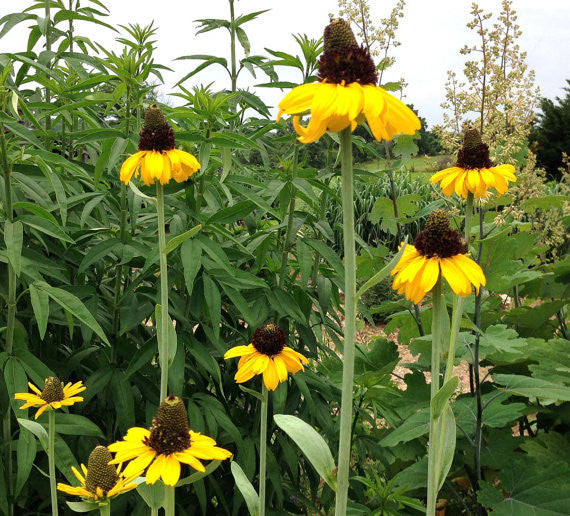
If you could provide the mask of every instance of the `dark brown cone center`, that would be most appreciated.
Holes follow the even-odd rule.
[[[116,485],[119,479],[116,469],[113,465],[107,463],[112,460],[112,456],[109,450],[104,446],[97,446],[91,453],[88,460],[87,474],[85,481],[85,488],[91,493],[96,494],[98,488],[102,489],[104,497]]]
[[[144,439],[144,444],[153,448],[158,454],[169,455],[173,453],[184,451],[190,446],[190,439],[187,412],[183,402],[179,397],[171,395],[164,400],[159,407],[156,416],[154,417],[149,437]]]
[[[48,403],[54,403],[52,402],[62,401],[64,398],[64,394],[62,382],[58,378],[54,377],[48,377],[45,382],[44,387],[41,394],[41,398]]]
[[[173,129],[167,122],[162,111],[157,105],[153,104],[146,110],[144,120],[143,127],[139,133],[140,137],[138,147],[140,151],[167,151],[175,148],[175,138]]]
[[[463,146],[458,150],[457,166],[467,170],[471,170],[485,168],[489,168],[493,166],[489,154],[489,149],[488,145],[482,142],[480,132],[475,128],[468,128],[465,133]]]
[[[255,330],[252,340],[252,344],[258,352],[271,357],[281,353],[286,343],[286,337],[285,333],[277,324],[270,322]]]
[[[364,46],[359,46],[348,23],[341,19],[334,19],[324,30],[324,51],[319,60],[318,79],[322,81],[339,84],[343,81],[347,84],[355,82],[362,84],[377,84],[377,71],[369,52]]]
[[[437,257],[442,258],[446,258],[466,253],[467,249],[465,244],[457,231],[451,228],[447,213],[443,210],[435,210],[430,215],[423,229],[416,237],[414,241],[414,245],[420,254],[428,258]]]

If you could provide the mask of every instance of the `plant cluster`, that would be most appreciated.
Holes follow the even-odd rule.
[[[567,241],[568,181],[544,186],[527,146],[530,75],[516,44],[516,14],[507,0],[494,31],[485,30],[486,15],[473,6],[486,56],[483,65],[469,64],[467,78],[488,77],[472,99],[456,94],[454,133],[441,131],[443,145],[461,145],[456,165],[431,176],[405,171],[417,147],[420,123],[413,111],[390,93],[403,83],[380,86],[405,3],[401,0],[376,30],[366,1],[343,2],[339,10],[358,27],[361,45],[344,20],[332,20],[322,41],[296,34],[297,55],[266,48],[267,55],[252,55],[246,28],[266,11],[236,14],[236,0],[228,0],[229,19],[199,19],[198,34],[219,29],[229,36],[230,60],[213,55],[181,56],[179,65],[196,64],[177,82],[177,108],[160,103],[154,85],[166,67],[155,62],[156,26],[112,26],[104,21],[109,11],[100,0],[41,0],[0,20],[0,38],[20,23],[31,24],[24,50],[0,54],[0,415],[2,422],[0,473],[0,512],[7,516],[97,510],[102,514],[237,514],[410,515],[447,510],[448,514],[565,514],[570,498],[570,386],[568,348],[569,259]],[[259,95],[238,87],[242,71],[269,80],[259,86],[284,90],[277,121]],[[117,33],[118,53],[78,33],[77,22],[95,23]],[[185,85],[208,66],[221,66],[228,72],[228,89]],[[384,316],[384,335],[355,343],[355,330]],[[402,374],[399,348],[407,347],[416,358]],[[279,79],[283,68],[297,70],[300,85]],[[472,128],[461,127],[473,105],[480,115]],[[353,160],[373,158],[372,167],[353,166]]]

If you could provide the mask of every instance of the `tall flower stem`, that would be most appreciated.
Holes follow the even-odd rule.
[[[123,274],[123,265],[119,263],[116,267],[116,273],[114,293],[113,316],[113,335],[118,338],[119,324],[119,304]],[[121,213],[120,220],[120,237],[122,244],[126,243],[127,233],[127,214],[128,210],[127,201],[127,191],[126,186],[121,180],[120,189],[120,209]],[[131,89],[127,84],[126,95],[125,118],[125,127],[124,138],[128,140],[130,132],[130,123],[132,115],[131,110]],[[112,348],[112,353],[114,357],[114,348]]]
[[[235,18],[234,5],[234,0],[229,0],[230,8],[230,24],[231,56],[231,91],[235,93],[237,86],[236,56],[236,29],[234,23]]]
[[[451,378],[455,356],[455,348],[460,328],[461,321],[463,313],[465,298],[455,295],[454,297],[449,347],[444,379],[444,384]],[[473,193],[469,192],[466,205],[465,218],[465,225],[464,230],[465,238],[468,248],[471,234],[471,223],[473,211],[473,204],[474,198]]]
[[[296,195],[297,190],[293,182],[296,175],[296,171],[298,162],[299,146],[296,142],[295,147],[291,175],[291,182],[290,197],[288,213],[288,221],[283,245],[281,265],[278,285],[282,287],[287,269],[287,260],[290,248],[293,240],[292,233],[294,218]]]
[[[165,486],[165,503],[164,507],[165,511],[165,516],[175,516],[175,486]]]
[[[109,499],[108,503],[105,504],[100,506],[100,516],[110,516],[111,514],[111,508],[110,510],[111,503]]]
[[[262,381],[261,419],[260,420],[260,450],[259,495],[259,516],[265,516],[266,498],[266,466],[267,444],[267,423],[268,401],[268,391],[264,383]]]
[[[45,43],[47,53],[51,52],[51,27],[50,8],[50,4],[51,0],[44,0],[44,16],[46,24],[45,25]],[[45,92],[45,100],[46,104],[50,104],[51,100],[51,92],[49,87],[46,87]],[[50,131],[51,127],[51,118],[49,114],[45,120],[45,125],[46,133]],[[49,135],[47,135],[45,140],[49,141]],[[49,62],[48,67],[49,69]]]
[[[482,430],[482,419],[483,409],[479,365],[480,332],[477,332],[475,336],[473,359],[473,366],[475,390],[476,402],[476,418],[474,448],[474,463],[476,479],[475,491],[477,495],[482,479],[481,462]],[[481,329],[482,292],[480,290],[475,299],[475,312],[474,323],[477,328]],[[482,241],[484,237],[484,211],[481,207],[479,210],[479,231],[480,237],[477,261],[480,262],[482,253]],[[483,514],[483,508],[477,500],[476,511],[477,516]]]
[[[168,293],[167,260],[165,249],[166,247],[165,224],[164,205],[164,194],[163,187],[157,180],[156,185],[156,202],[158,221],[159,255],[160,277],[160,290],[161,320],[159,340],[159,351],[161,372],[160,391],[160,401],[166,398],[168,390],[168,370],[169,366],[168,359],[169,355],[168,328],[169,323],[168,310],[169,306]]]
[[[50,482],[50,491],[52,512],[52,516],[58,516],[58,514],[56,480],[55,465],[55,410],[49,410],[48,415],[48,462]]]
[[[158,516],[159,509],[158,508],[152,507],[151,510],[151,516]]]
[[[355,328],[356,308],[355,304],[356,290],[355,238],[354,223],[354,193],[353,180],[352,137],[350,127],[340,132],[340,141],[342,188],[343,225],[345,281],[345,316],[343,362],[343,369],[338,460],[337,494],[335,510],[335,516],[344,516],[346,512],[348,497],[350,462],[351,434],[351,425],[353,405],[353,389],[355,346]]]
[[[439,277],[432,291],[433,304],[432,309],[432,341],[431,364],[431,379],[430,400],[432,400],[439,390],[439,378],[440,372],[442,328],[441,326],[442,314],[441,277]],[[438,486],[438,472],[436,467],[438,450],[436,445],[437,441],[436,422],[430,403],[430,418],[428,459],[427,510],[426,512],[427,516],[434,516],[436,506]]]
[[[16,314],[16,301],[17,277],[12,264],[8,260],[8,285],[7,314],[5,336],[5,350],[8,355],[12,355],[15,322]],[[2,173],[4,180],[4,206],[6,219],[12,222],[14,217],[12,203],[11,180],[11,166],[8,160],[7,147],[4,125],[0,123],[0,148],[2,155]],[[9,505],[9,516],[13,515],[13,507],[12,497],[13,483],[12,441],[11,432],[11,410],[8,406],[3,423],[3,440],[5,444],[5,466],[7,473],[7,482]],[[4,97],[0,101],[0,105],[4,107]]]

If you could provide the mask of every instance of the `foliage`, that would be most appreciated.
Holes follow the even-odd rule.
[[[103,48],[76,31],[78,21],[106,26],[104,4],[94,0],[65,8],[62,2],[38,3],[0,20],[0,37],[22,22],[30,23],[28,38],[20,52],[0,54],[1,211],[0,268],[0,413],[4,419],[0,468],[0,513],[47,513],[46,420],[20,410],[13,393],[26,391],[28,379],[39,386],[48,375],[86,382],[85,401],[56,416],[55,460],[58,478],[74,482],[71,467],[85,461],[94,445],[119,440],[130,426],[149,426],[159,403],[155,305],[158,299],[158,252],[152,190],[138,183],[131,189],[119,183],[118,172],[124,158],[136,150],[143,109],[156,100],[152,82],[161,82],[165,67],[155,62],[155,26],[120,26],[119,50]],[[246,25],[264,13],[235,14],[231,0],[230,20],[203,19],[199,31],[226,29],[235,55],[236,38],[243,57],[185,56],[198,66],[180,73],[177,108],[161,104],[182,148],[197,155],[203,168],[186,182],[165,187],[170,315],[174,319],[177,344],[170,375],[170,390],[185,399],[192,429],[206,433],[234,454],[233,463],[211,464],[205,477],[185,471],[177,492],[178,508],[189,514],[242,514],[255,504],[260,412],[259,378],[241,387],[234,382],[235,366],[221,358],[231,346],[250,343],[254,329],[267,320],[280,321],[290,345],[312,359],[306,371],[281,384],[270,398],[267,501],[275,514],[330,514],[334,505],[334,458],[326,451],[337,449],[342,363],[343,290],[342,228],[336,134],[324,136],[316,146],[301,147],[287,122],[276,123],[259,95],[238,88],[238,74],[244,69],[270,77],[264,87],[288,88],[278,77],[283,66],[299,70],[299,81],[313,81],[322,43],[297,34],[298,56],[267,48],[267,56],[250,56]],[[472,372],[479,371],[474,349],[489,381],[463,382],[451,403],[457,425],[457,448],[441,494],[451,511],[474,512],[478,503],[500,515],[530,510],[537,514],[564,513],[568,504],[570,403],[568,320],[570,261],[564,240],[568,227],[568,182],[545,187],[526,148],[526,111],[532,88],[518,98],[525,109],[506,109],[505,94],[527,87],[529,78],[505,28],[516,31],[508,2],[503,3],[502,28],[481,34],[491,49],[508,42],[505,62],[519,72],[502,76],[495,65],[485,72],[491,80],[483,116],[495,156],[508,156],[521,169],[519,186],[500,199],[491,197],[480,204],[479,232],[469,248],[485,269],[487,284],[478,301],[467,298],[454,363]],[[424,374],[431,360],[431,300],[416,307],[389,292],[386,278],[367,293],[358,307],[364,318],[383,317],[398,343],[380,336],[358,345],[355,369],[351,514],[421,514],[425,497],[430,389]],[[353,142],[363,160],[376,159],[371,171],[357,167],[355,210],[359,250],[358,279],[360,286],[383,270],[406,235],[410,243],[433,208],[445,206],[461,227],[462,200],[441,198],[423,175],[404,171],[423,140],[401,136],[387,152],[372,142],[365,127],[355,131]],[[142,515],[161,504],[159,488],[142,487],[113,501],[113,513]],[[185,81],[212,65],[227,68],[231,87],[185,86]],[[303,453],[302,427],[288,418],[294,415],[311,426],[315,453]],[[396,343],[407,345],[417,361],[402,365]],[[480,437],[482,479],[475,474],[474,443]],[[397,28],[403,1],[382,25]],[[500,133],[508,118],[517,127],[511,134]],[[395,35],[377,44],[387,54]],[[447,314],[453,298],[446,292]],[[399,363],[407,372],[394,372]]]
[[[537,164],[546,169],[549,178],[560,179],[561,174],[559,169],[563,166],[563,153],[570,154],[570,137],[568,133],[568,127],[570,127],[570,87],[563,88],[566,93],[564,98],[556,97],[555,101],[543,97],[540,102],[541,110],[538,115],[538,122],[533,128],[531,136],[537,158]],[[566,81],[570,86],[570,80]]]

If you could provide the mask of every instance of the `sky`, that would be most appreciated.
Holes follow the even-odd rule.
[[[443,120],[441,105],[445,94],[446,70],[455,70],[460,77],[464,59],[458,52],[463,45],[477,43],[477,35],[466,27],[471,6],[471,0],[407,0],[396,38],[402,43],[393,51],[396,61],[394,66],[384,72],[383,82],[396,81],[403,76],[408,83],[403,100],[414,105],[431,126]],[[103,0],[111,13],[104,21],[116,27],[133,23],[145,25],[153,21],[158,28],[155,61],[174,69],[164,74],[165,84],[159,88],[163,95],[176,92],[175,83],[192,69],[193,61],[174,61],[177,56],[196,54],[211,54],[229,58],[229,33],[224,29],[195,36],[198,25],[194,20],[202,18],[229,18],[229,4],[227,0],[211,0],[205,3],[194,0]],[[536,81],[544,97],[564,96],[565,79],[570,79],[570,59],[567,52],[570,47],[570,0],[514,0],[513,5],[518,15],[518,22],[523,33],[519,41],[520,48],[527,53],[527,63],[536,73]],[[235,0],[236,15],[266,9],[271,9],[245,26],[252,46],[251,54],[267,55],[264,49],[269,48],[295,53],[299,51],[292,34],[304,34],[317,39],[329,20],[329,14],[338,14],[337,0]],[[244,70],[238,80],[238,87],[253,89],[269,105],[274,107],[285,93],[277,89],[258,88],[254,85],[269,81],[263,73],[255,79]],[[123,47],[114,39],[119,35],[105,28],[81,22],[77,26],[77,32],[119,53]],[[186,88],[215,81],[214,89],[230,88],[229,76],[221,67],[214,65],[183,83]],[[0,40],[0,52],[25,51],[29,22],[24,22]],[[388,15],[396,0],[369,0],[374,21]],[[0,18],[12,12],[15,5],[27,6],[33,3],[27,0],[15,2],[0,0]],[[501,0],[480,0],[478,5],[486,11],[500,12]],[[280,68],[280,79],[299,83],[302,79],[300,74]],[[179,102],[176,97],[168,97],[172,105]],[[81,6],[90,4],[83,0]]]

